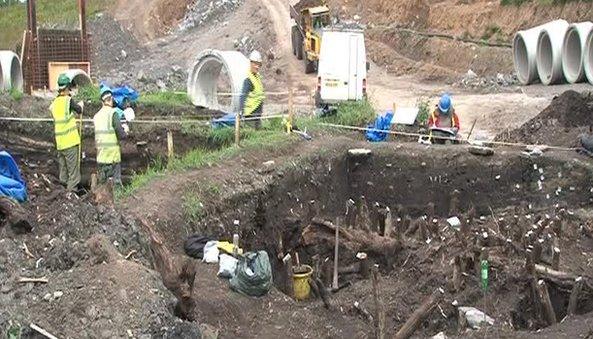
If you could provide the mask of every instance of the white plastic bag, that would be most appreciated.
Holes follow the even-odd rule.
[[[483,326],[488,325],[494,325],[494,319],[490,317],[483,312],[473,307],[459,307],[459,310],[466,319],[469,326],[474,329],[478,329]]]
[[[219,241],[210,241],[206,243],[204,247],[204,251],[203,262],[210,263],[217,263],[219,259],[219,250],[217,246],[218,242]]]
[[[135,118],[135,114],[134,110],[130,107],[127,107],[123,112],[125,119],[129,122],[134,120]]]
[[[234,275],[238,261],[237,259],[230,255],[222,253],[219,257],[219,267],[218,276],[224,278],[230,279]]]

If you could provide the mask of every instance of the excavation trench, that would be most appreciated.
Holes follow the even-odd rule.
[[[210,197],[205,202],[202,220],[192,226],[192,231],[231,239],[233,220],[241,219],[241,242],[245,249],[266,249],[272,259],[275,285],[282,291],[288,292],[286,270],[281,259],[286,253],[299,254],[301,262],[319,270],[319,279],[329,285],[331,281],[331,270],[334,248],[334,231],[319,221],[328,221],[347,230],[340,241],[340,286],[354,285],[341,290],[337,295],[349,295],[364,278],[356,269],[358,252],[366,252],[372,262],[378,264],[383,275],[390,281],[387,294],[403,289],[409,291],[408,303],[417,305],[431,289],[446,286],[451,278],[449,260],[460,257],[461,267],[467,274],[461,291],[450,292],[450,298],[478,307],[483,300],[506,299],[498,308],[485,310],[501,321],[511,318],[515,329],[535,329],[548,326],[536,312],[531,312],[538,304],[530,296],[529,279],[516,262],[525,260],[523,255],[504,249],[504,238],[521,246],[520,236],[515,240],[518,220],[528,213],[534,222],[558,211],[562,206],[574,209],[591,207],[591,168],[560,153],[531,159],[523,157],[518,153],[500,152],[489,158],[473,156],[460,147],[433,147],[427,150],[414,146],[403,149],[376,147],[369,156],[350,156],[345,149],[316,155],[298,162],[278,167],[269,174],[272,178],[262,185],[253,184],[252,189],[220,198]],[[474,267],[479,260],[467,246],[475,241],[496,258],[503,257],[504,266],[494,258],[490,294],[481,294]],[[565,316],[571,285],[548,281],[548,289],[559,320]],[[469,225],[468,243],[461,244],[445,220],[454,215],[465,221],[472,206],[475,212]],[[405,231],[427,214],[428,203],[434,204],[434,215],[428,217],[430,230],[424,235]],[[590,290],[582,295],[575,313],[582,314],[591,311],[593,302]],[[451,324],[435,314],[434,321],[424,325],[424,331],[451,329]],[[396,234],[384,242],[386,206],[390,209]],[[439,256],[422,258],[424,251],[433,251],[436,246]],[[490,240],[480,244],[480,235],[490,231]],[[445,305],[444,314],[456,317],[454,309]],[[355,202],[346,216],[346,206],[349,198]],[[566,233],[575,238],[581,237],[567,226]],[[579,267],[566,261],[567,270]],[[433,217],[435,221],[434,234],[429,222]],[[545,251],[540,264],[548,261]],[[411,308],[401,305],[408,316]],[[390,325],[394,328],[401,326],[402,321]],[[414,281],[422,282],[416,291]],[[369,213],[363,216],[364,204]],[[562,249],[570,253],[577,249]]]

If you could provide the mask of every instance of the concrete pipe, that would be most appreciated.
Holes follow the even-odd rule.
[[[538,80],[538,76],[536,62],[538,39],[541,32],[544,28],[553,26],[558,22],[568,23],[563,20],[556,20],[530,29],[519,31],[515,34],[513,42],[513,56],[514,66],[519,82],[524,85],[528,85]]]
[[[21,64],[19,57],[15,53],[11,51],[0,51],[0,90],[16,90],[22,92],[23,90],[23,78]]]
[[[541,82],[545,85],[555,84],[564,81],[564,78],[562,70],[562,50],[565,36],[569,26],[567,22],[563,20],[555,20],[553,24],[542,29],[538,38],[538,43],[536,59],[537,70]]]
[[[70,80],[72,85],[76,87],[84,87],[92,85],[92,82],[88,74],[84,71],[80,69],[70,69],[65,71],[61,74],[65,74]]]
[[[583,66],[586,77],[589,83],[593,85],[593,30],[591,30],[587,36],[585,46],[583,53]]]
[[[235,51],[222,51],[209,49],[201,52],[197,57],[197,62],[190,68],[187,86],[187,92],[193,104],[197,106],[213,109],[219,109],[232,112],[238,112],[240,108],[240,93],[249,68],[249,60],[242,53]],[[230,80],[231,100],[230,107],[221,107],[218,102],[217,91],[218,80],[223,66]]]
[[[563,73],[568,83],[575,83],[585,81],[584,61],[587,38],[593,29],[593,23],[589,22],[583,22],[581,23],[575,23],[570,25],[566,33],[563,44],[562,55],[562,65]]]

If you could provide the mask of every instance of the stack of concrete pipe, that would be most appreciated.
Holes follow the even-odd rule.
[[[21,64],[19,57],[15,53],[11,51],[0,51],[0,91],[7,91],[14,90],[22,92],[23,88],[23,80]]]
[[[577,83],[587,80],[593,85],[593,23],[589,22],[576,23],[570,24],[564,20],[556,20],[533,28],[516,32],[513,43],[513,54],[515,70],[520,84],[528,85],[538,81],[545,85],[564,83]]]

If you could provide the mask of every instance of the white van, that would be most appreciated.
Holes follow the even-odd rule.
[[[366,97],[367,75],[368,67],[363,30],[357,29],[338,29],[326,28],[323,33],[318,68],[318,80],[317,89],[315,97],[315,103],[317,107],[326,109],[344,101],[353,100],[361,100]]]

